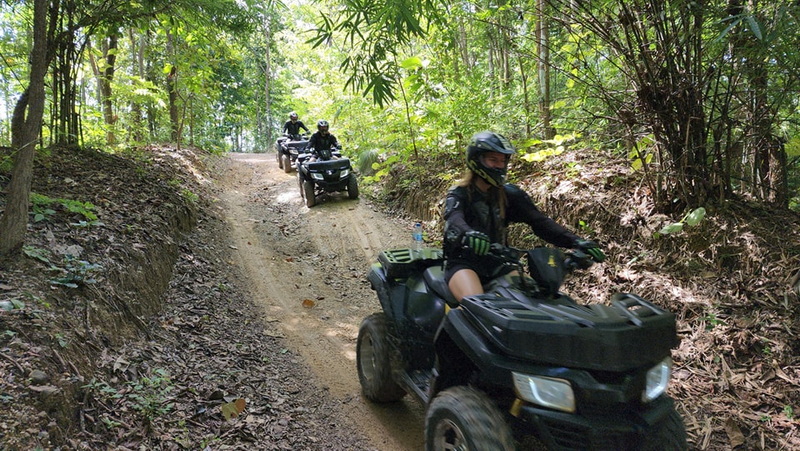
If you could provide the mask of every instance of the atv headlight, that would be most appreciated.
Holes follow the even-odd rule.
[[[349,169],[343,169],[340,174],[340,178],[345,178],[349,175],[350,171]]]
[[[575,400],[574,393],[570,384],[566,380],[546,377],[535,376],[512,372],[514,383],[517,393],[521,399],[541,406],[555,409],[571,413],[575,412]]]
[[[324,175],[321,173],[312,173],[312,178],[318,180],[324,180]]]
[[[657,398],[665,392],[671,375],[672,365],[672,361],[670,357],[667,357],[648,371],[646,375],[646,385],[644,390],[642,393],[642,401],[646,403],[651,401]]]

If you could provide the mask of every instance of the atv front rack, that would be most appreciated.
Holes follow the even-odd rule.
[[[679,344],[674,315],[634,295],[625,293],[612,296],[611,305],[597,304],[579,305],[566,296],[553,300],[544,301],[532,307],[518,301],[490,294],[469,297],[462,300],[462,306],[473,315],[473,322],[491,342],[508,355],[526,360],[592,370],[623,371],[638,367],[655,364],[670,354],[670,350]]]

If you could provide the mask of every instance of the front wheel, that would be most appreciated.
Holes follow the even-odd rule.
[[[472,387],[456,386],[443,391],[432,401],[427,413],[425,423],[426,451],[460,450],[479,451],[487,450],[512,451],[516,449],[511,431],[498,408],[486,394]]]
[[[348,182],[347,187],[348,197],[351,199],[357,199],[359,195],[359,189],[356,177],[351,174]]]
[[[305,200],[306,205],[309,209],[315,205],[315,199],[314,184],[309,181],[304,181],[302,185],[303,196]]]
[[[281,165],[285,173],[289,173],[293,170],[292,169],[291,161],[289,156],[284,154],[281,159],[282,160],[282,164]]]
[[[389,330],[386,315],[382,313],[376,313],[369,316],[362,321],[359,331],[357,342],[357,369],[360,383],[365,397],[374,402],[391,402],[400,400],[406,393],[392,378],[391,357],[391,346],[388,339]]]
[[[280,169],[283,169],[283,160],[282,155],[280,151],[278,151],[276,155],[277,162]]]
[[[643,450],[648,451],[655,451],[659,450],[670,451],[685,451],[689,449],[687,441],[687,436],[682,418],[673,406],[668,416],[658,425],[656,429],[644,439],[648,442],[644,445]]]

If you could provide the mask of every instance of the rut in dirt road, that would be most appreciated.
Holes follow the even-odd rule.
[[[381,307],[366,279],[366,273],[378,253],[384,249],[407,246],[410,240],[410,221],[391,219],[372,209],[364,199],[348,200],[346,193],[321,198],[318,205],[310,209],[302,203],[295,173],[287,174],[279,169],[273,154],[231,154],[232,164],[224,178],[223,206],[233,231],[233,241],[238,249],[239,261],[248,277],[257,302],[266,310],[269,320],[279,325],[289,343],[313,370],[316,381],[344,406],[349,421],[362,430],[376,448],[382,450],[416,450],[424,447],[423,428],[424,414],[421,406],[410,398],[388,405],[375,405],[362,399],[355,362],[355,345],[361,320]]]

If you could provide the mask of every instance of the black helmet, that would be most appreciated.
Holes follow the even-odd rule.
[[[317,124],[317,129],[320,131],[327,131],[329,127],[329,125],[327,121],[325,120],[319,120]]]
[[[298,119],[298,116],[296,112],[292,112],[289,114],[289,118],[294,120]]]
[[[505,155],[513,155],[515,150],[511,143],[502,135],[493,132],[485,131],[474,134],[467,148],[467,167],[490,184],[498,187],[503,185],[507,171],[507,167],[499,168],[491,168],[486,166],[480,157],[485,153],[490,152],[498,152]]]

